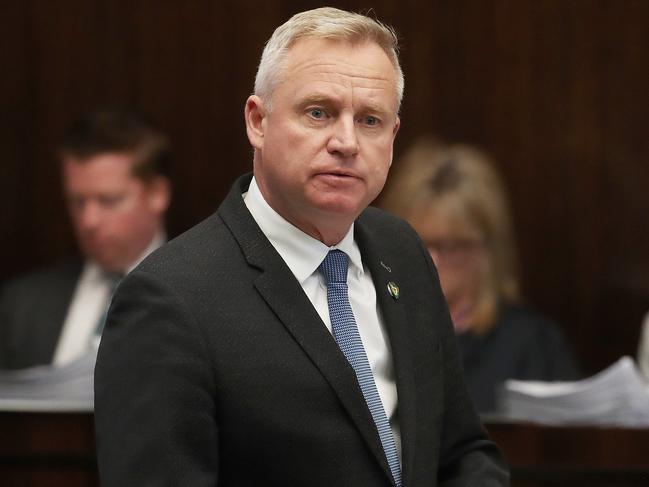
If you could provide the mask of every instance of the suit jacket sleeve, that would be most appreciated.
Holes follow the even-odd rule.
[[[75,260],[61,262],[52,267],[27,274],[6,283],[0,290],[0,368],[17,369],[48,364],[52,361],[71,299],[81,270],[81,263]]]
[[[95,374],[96,419],[98,460],[103,486],[116,486],[173,485],[214,486],[217,482],[217,427],[215,423],[213,373],[200,331],[191,311],[183,301],[158,279],[137,269],[123,281],[116,292],[100,348]]]

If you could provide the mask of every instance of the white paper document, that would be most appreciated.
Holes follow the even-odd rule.
[[[603,371],[587,379],[570,382],[550,382],[507,380],[499,393],[499,411],[508,419],[522,420],[554,425],[598,425],[634,427],[649,427],[649,383],[640,372],[631,358],[625,356]]]
[[[0,411],[63,412],[93,412],[94,396],[93,378],[96,355],[96,349],[84,356],[66,366],[40,366],[17,370],[0,370]]]

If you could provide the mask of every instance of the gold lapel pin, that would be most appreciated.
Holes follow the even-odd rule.
[[[390,295],[396,300],[398,300],[400,296],[400,291],[398,286],[393,281],[389,281],[387,285],[387,289],[388,289]]]

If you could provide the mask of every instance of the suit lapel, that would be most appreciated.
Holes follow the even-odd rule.
[[[19,361],[30,365],[39,364],[47,364],[52,362],[57,348],[67,315],[82,269],[82,263],[75,260],[62,264],[45,277],[43,289],[47,289],[47,293],[39,293],[39,305],[30,312],[31,319],[26,323],[18,323],[23,326],[29,323],[33,326],[25,326],[26,335],[21,334],[23,343],[18,348],[24,356],[20,357]]]
[[[228,196],[219,209],[219,214],[238,242],[248,263],[261,271],[254,284],[259,293],[330,385],[336,394],[385,472],[391,478],[390,470],[373,420],[359,386],[354,370],[349,364],[291,271],[261,231],[248,211],[241,196],[249,184],[250,176],[239,179]]]
[[[416,393],[414,378],[414,371],[408,333],[408,314],[401,295],[397,294],[400,284],[405,282],[406,276],[400,275],[397,256],[393,254],[386,254],[380,250],[381,245],[361,221],[357,220],[355,227],[355,236],[363,257],[363,261],[371,273],[377,296],[377,301],[382,313],[383,322],[389,336],[396,380],[398,399],[398,408],[397,412],[401,435],[402,455],[402,477],[404,485],[408,485],[413,466],[417,426]]]

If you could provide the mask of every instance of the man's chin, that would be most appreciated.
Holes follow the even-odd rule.
[[[323,198],[316,202],[316,207],[324,214],[328,214],[334,217],[345,217],[355,219],[366,207],[368,205],[358,199],[359,198],[337,195],[331,197]]]

